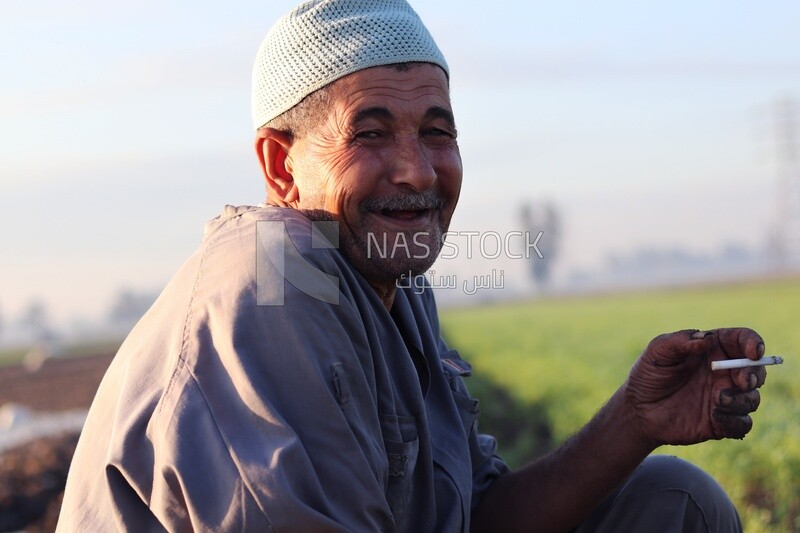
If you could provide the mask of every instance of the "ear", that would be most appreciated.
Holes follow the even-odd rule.
[[[294,139],[290,133],[272,128],[262,127],[257,132],[255,147],[261,168],[266,181],[268,203],[285,207],[293,206],[298,198],[298,192],[287,157]]]

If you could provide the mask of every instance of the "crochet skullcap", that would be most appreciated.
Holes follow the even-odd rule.
[[[257,129],[297,104],[309,94],[348,74],[371,67],[406,62],[424,62],[436,64],[449,73],[445,59],[418,15],[405,0],[311,0],[300,5],[279,20],[269,31],[259,49],[253,70],[252,109],[254,127]]]

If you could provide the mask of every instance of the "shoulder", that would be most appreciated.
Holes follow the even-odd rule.
[[[270,206],[260,207],[226,207],[222,214],[207,224],[203,245],[199,253],[201,257],[196,296],[215,295],[242,295],[246,297],[253,296],[257,305],[270,305],[283,302],[289,295],[307,295],[327,303],[336,303],[344,284],[352,285],[358,281],[352,268],[337,248],[338,232],[334,222],[311,221],[302,213],[294,209]]]
[[[334,223],[312,221],[295,209],[270,206],[259,207],[241,206],[226,206],[221,215],[207,223],[201,251],[206,255],[215,256],[216,261],[221,255],[237,261],[237,271],[248,275],[261,259],[277,263],[281,258],[277,255],[268,255],[274,252],[283,255],[293,252],[311,262],[333,266],[335,262],[334,256],[338,255],[332,231]]]

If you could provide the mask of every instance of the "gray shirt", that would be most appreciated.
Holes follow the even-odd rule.
[[[125,341],[104,378],[92,406],[71,467],[59,523],[59,531],[151,530],[432,531],[468,531],[470,514],[482,494],[506,466],[496,455],[493,438],[476,433],[477,402],[468,395],[461,377],[469,374],[469,366],[441,340],[435,304],[429,289],[399,288],[390,313],[365,280],[335,248],[312,246],[310,221],[296,210],[271,207],[227,207],[222,215],[208,224],[204,240]],[[327,302],[292,285],[275,269],[264,273],[259,257],[259,221],[281,222],[303,262],[338,281],[338,302]],[[283,305],[259,305],[258,293],[266,287],[283,291]],[[285,236],[274,231],[265,238],[274,244]]]

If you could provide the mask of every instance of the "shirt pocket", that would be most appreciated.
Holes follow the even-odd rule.
[[[416,419],[410,416],[405,416],[382,414],[380,418],[388,464],[388,473],[386,481],[386,498],[396,522],[401,523],[404,515],[407,511],[412,497],[413,476],[415,469],[419,452],[419,440]]]
[[[460,358],[458,351],[451,350],[442,354],[441,359],[443,372],[450,386],[456,408],[458,412],[466,435],[468,436],[475,426],[479,410],[479,402],[470,396],[462,378],[472,375],[472,368],[467,362]]]

